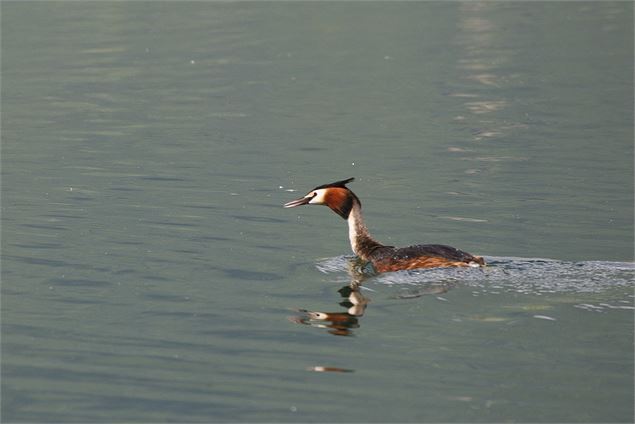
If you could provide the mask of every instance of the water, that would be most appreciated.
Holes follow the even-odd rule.
[[[434,421],[633,422],[633,8],[629,2],[542,2],[360,3],[3,2],[2,11],[2,418],[4,422],[305,421]],[[359,177],[350,187],[360,196],[371,232],[389,244],[446,243],[488,258],[486,269],[432,270],[374,276],[351,274],[345,223],[325,208],[282,209],[281,205],[315,186],[351,176]],[[360,279],[363,288],[352,292],[345,287]]]

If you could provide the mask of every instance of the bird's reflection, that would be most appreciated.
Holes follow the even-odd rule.
[[[302,309],[297,311],[298,315],[290,317],[290,321],[300,324],[308,325],[314,327],[327,329],[329,333],[339,336],[352,336],[352,330],[360,327],[359,320],[363,315],[370,300],[361,293],[359,284],[350,284],[339,289],[338,293],[345,299],[338,304],[346,309],[345,311],[323,312]]]
[[[340,301],[339,305],[345,308],[345,311],[324,312],[314,311],[303,309],[297,310],[298,315],[288,318],[293,322],[319,328],[323,328],[333,335],[342,336],[349,336],[353,335],[353,329],[360,328],[359,319],[363,316],[370,299],[365,296],[361,293],[361,286],[363,281],[370,275],[363,269],[363,265],[360,261],[353,259],[348,264],[348,273],[351,281],[348,285],[341,287],[338,291],[339,295],[345,300]]]

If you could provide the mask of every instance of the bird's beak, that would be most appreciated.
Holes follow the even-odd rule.
[[[284,204],[283,207],[286,208],[290,208],[299,206],[304,205],[309,203],[311,199],[311,197],[303,197],[298,199],[297,199]]]

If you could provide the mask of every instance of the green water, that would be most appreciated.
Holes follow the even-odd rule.
[[[236,2],[2,2],[2,264],[2,422],[633,422],[633,4],[628,2]],[[352,176],[373,236],[389,244],[445,243],[486,257],[491,265],[483,270],[437,270],[366,277],[360,295],[370,302],[346,316],[350,303],[337,291],[351,282],[346,223],[326,208],[308,207],[286,210],[280,206],[315,186]],[[336,313],[344,322],[316,319],[315,312]]]

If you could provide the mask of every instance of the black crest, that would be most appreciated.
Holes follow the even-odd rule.
[[[314,188],[314,190],[328,188],[332,187],[347,188],[346,185],[347,184],[351,182],[356,178],[352,177],[347,179],[327,184],[322,185]]]

